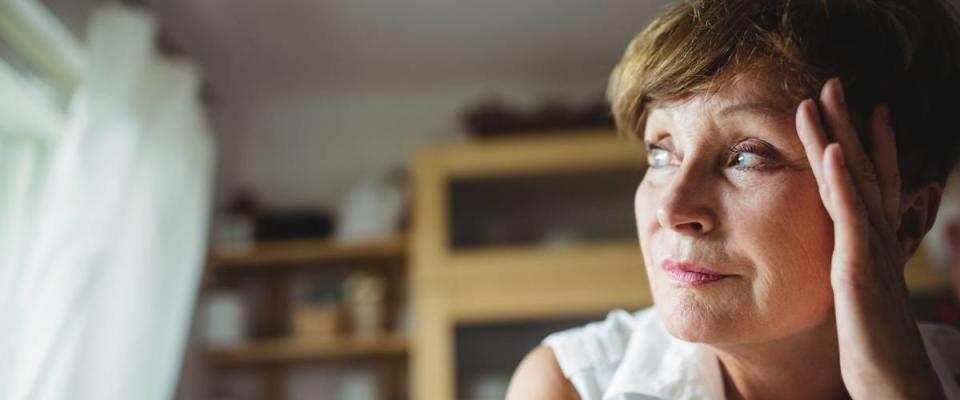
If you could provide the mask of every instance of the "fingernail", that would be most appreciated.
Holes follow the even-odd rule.
[[[884,124],[892,128],[892,124],[891,120],[889,107],[885,103],[883,106],[882,104],[881,114],[882,112],[881,117]]]
[[[840,78],[834,78],[834,84],[835,86],[838,99],[841,103],[845,103],[845,98],[843,86],[841,81]]]

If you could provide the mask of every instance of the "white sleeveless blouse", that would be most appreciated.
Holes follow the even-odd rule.
[[[610,311],[605,320],[550,334],[541,343],[553,349],[562,372],[576,389],[582,400],[639,400],[668,399],[675,400],[724,399],[723,381],[718,359],[710,350],[698,344],[678,340],[667,333],[654,306],[631,314],[623,310]],[[960,400],[960,331],[941,325],[920,323],[919,328],[932,363],[942,383],[948,400]]]

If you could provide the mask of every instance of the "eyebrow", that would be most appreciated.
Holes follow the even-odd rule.
[[[730,106],[727,107],[718,112],[718,116],[723,117],[738,113],[749,113],[777,119],[790,116],[790,112],[781,107],[774,106],[767,103],[750,102],[752,103],[742,103]]]

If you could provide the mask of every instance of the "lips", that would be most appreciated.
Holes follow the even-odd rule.
[[[665,260],[660,264],[670,280],[682,286],[697,287],[722,280],[734,276],[731,274],[724,274],[703,266],[689,262],[685,262],[670,260]]]

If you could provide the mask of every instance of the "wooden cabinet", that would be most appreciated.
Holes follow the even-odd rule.
[[[481,245],[458,248],[453,242],[451,187],[459,181],[481,179],[518,179],[540,176],[632,171],[638,181],[642,174],[643,154],[640,144],[621,141],[614,132],[586,133],[553,135],[546,137],[500,139],[440,148],[424,152],[416,159],[414,174],[414,205],[411,257],[411,298],[415,319],[411,363],[413,398],[428,400],[455,399],[455,326],[465,323],[531,320],[598,315],[615,308],[639,308],[651,303],[639,248],[634,237],[567,242],[559,246],[547,246],[537,243]],[[632,215],[627,208],[625,217],[632,226]],[[634,190],[626,187],[627,196]]]

